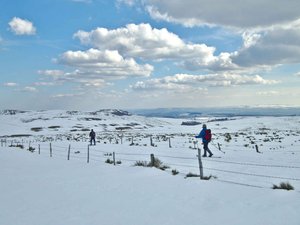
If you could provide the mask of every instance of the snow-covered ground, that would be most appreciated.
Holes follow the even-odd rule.
[[[182,126],[181,122],[192,121],[187,119],[148,118],[109,110],[90,113],[57,111],[28,112],[11,115],[0,114],[0,143],[0,225],[78,225],[109,224],[113,225],[154,224],[190,225],[197,224],[216,225],[220,224],[271,225],[300,225],[299,209],[300,205],[300,117],[267,117],[193,118],[193,122],[206,123],[213,133],[213,140],[210,147],[214,154],[214,158],[202,158],[204,176],[211,176],[210,180],[201,180],[197,177],[187,177],[187,174],[199,176],[198,153],[197,147],[202,147],[194,137],[200,130],[202,125],[192,126]],[[151,153],[160,161],[164,170],[151,167],[134,166],[137,162],[147,164],[150,160]],[[88,146],[88,137],[89,129],[94,129],[97,134],[97,146]],[[282,182],[288,183],[295,188],[291,191],[272,189],[273,185],[278,185]],[[67,161],[69,148],[71,157]],[[113,162],[114,156],[116,165],[107,162]]]

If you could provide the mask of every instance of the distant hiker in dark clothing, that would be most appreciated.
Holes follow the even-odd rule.
[[[90,140],[90,144],[91,146],[93,142],[94,144],[95,146],[96,144],[96,140],[95,139],[96,135],[94,131],[93,130],[92,128],[90,134],[89,132]]]
[[[199,135],[194,137],[198,138],[202,138],[203,147],[204,151],[203,157],[207,157],[207,153],[209,153],[209,157],[212,157],[213,154],[208,147],[208,145],[211,140],[211,130],[207,128],[205,124],[203,124],[203,128],[199,134]]]

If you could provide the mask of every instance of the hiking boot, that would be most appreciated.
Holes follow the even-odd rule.
[[[202,155],[202,157],[208,157],[206,155]]]
[[[214,154],[210,154],[209,157],[212,157],[213,155]]]

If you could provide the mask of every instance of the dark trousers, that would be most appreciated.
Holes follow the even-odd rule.
[[[91,146],[93,142],[95,146],[96,144],[96,142],[94,137],[91,137],[90,140],[90,144]]]
[[[203,146],[204,152],[203,156],[207,156],[207,154],[208,152],[210,156],[213,155],[209,148],[208,147],[208,142],[203,142]]]

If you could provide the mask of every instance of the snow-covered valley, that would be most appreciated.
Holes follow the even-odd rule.
[[[95,112],[55,111],[7,112],[0,115],[0,137],[1,141],[0,156],[0,224],[10,225],[43,224],[48,225],[115,224],[190,224],[245,224],[298,225],[300,221],[298,210],[300,206],[300,128],[300,117],[200,117],[189,119],[154,118],[132,115],[124,111],[116,110],[102,110]],[[204,175],[211,179],[199,180],[198,148],[202,149],[201,142],[193,137],[200,132],[203,122],[213,131],[213,139],[209,147],[215,155],[211,158],[202,158]],[[88,136],[90,129],[95,129],[97,142],[96,146],[88,146],[89,142]],[[278,186],[283,182],[291,185],[295,190],[273,189],[274,184]],[[152,153],[158,161],[160,169],[148,166]]]

